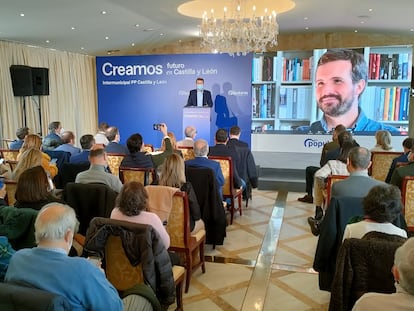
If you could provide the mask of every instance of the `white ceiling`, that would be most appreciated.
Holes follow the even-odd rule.
[[[32,45],[53,48],[59,50],[83,53],[91,55],[104,55],[109,50],[119,50],[118,55],[132,48],[132,42],[136,47],[155,47],[180,40],[184,41],[196,38],[198,34],[199,19],[182,16],[177,11],[177,6],[186,1],[180,0],[0,0],[0,40],[14,41]],[[353,31],[413,35],[414,40],[414,0],[294,0],[296,7],[291,11],[278,15],[279,29],[280,34],[310,32]],[[104,15],[100,14],[103,10],[108,13]],[[221,0],[205,0],[207,2]],[[24,17],[19,16],[24,13]]]

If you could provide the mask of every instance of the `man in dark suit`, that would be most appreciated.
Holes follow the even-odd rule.
[[[409,137],[407,137],[402,143],[403,148],[404,152],[403,154],[393,159],[393,160],[386,178],[385,181],[386,183],[390,183],[391,178],[393,173],[397,166],[397,163],[405,163],[409,162],[408,157],[409,154],[411,149],[414,144],[414,139]]]
[[[208,159],[207,154],[208,156],[209,148],[207,141],[203,139],[195,140],[194,146],[194,150],[195,158],[190,160],[185,161],[185,166],[204,168],[209,168],[213,170],[217,183],[218,189],[222,198],[222,187],[224,184],[224,177],[222,173],[221,168],[219,163],[213,160]]]
[[[405,176],[414,176],[414,146],[412,146],[409,153],[407,157],[408,159],[408,163],[407,165],[396,168],[392,174],[390,181],[390,184],[396,185],[398,187],[402,190],[402,186],[403,180]]]
[[[188,99],[186,107],[192,107],[190,106],[201,107],[212,107],[213,105],[211,93],[210,91],[204,89],[204,79],[202,78],[197,78],[196,83],[196,89],[191,90]]]
[[[70,157],[70,163],[89,163],[89,158],[90,150],[95,143],[95,140],[93,136],[94,135],[88,134],[84,135],[80,138],[80,143],[82,150],[79,154],[74,155]]]
[[[106,133],[109,143],[110,144],[106,145],[105,150],[107,153],[111,153],[128,154],[128,149],[123,145],[119,144],[120,138],[119,128],[112,126],[107,129]]]
[[[230,128],[230,138],[227,143],[227,146],[233,154],[239,154],[235,162],[235,167],[239,174],[240,178],[246,182],[246,188],[243,194],[243,198],[247,199],[251,197],[251,188],[257,188],[258,184],[258,178],[255,161],[252,152],[251,152],[247,143],[239,140],[241,130],[239,126],[234,126]]]
[[[242,187],[244,190],[246,186],[246,182],[241,179],[238,172],[235,168],[235,161],[238,157],[238,154],[228,148],[227,148],[226,144],[228,140],[227,131],[224,129],[217,129],[215,136],[215,141],[216,145],[210,147],[208,156],[223,156],[232,158],[233,170],[233,178],[234,186],[238,188]]]

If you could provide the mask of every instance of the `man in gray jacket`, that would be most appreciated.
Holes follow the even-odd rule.
[[[368,176],[368,169],[371,164],[371,153],[367,148],[361,147],[353,147],[348,155],[347,166],[350,176],[343,180],[337,182],[332,185],[331,197],[340,197],[344,196],[351,197],[365,197],[374,186],[386,184]],[[309,217],[308,220],[312,232],[315,236],[319,235],[319,226],[322,220],[322,212],[319,218]]]

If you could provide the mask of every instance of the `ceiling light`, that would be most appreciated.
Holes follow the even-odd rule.
[[[106,35],[105,40],[109,40],[110,39],[108,35],[107,37]]]
[[[24,13],[20,13],[20,17],[24,17],[26,15]]]
[[[276,14],[290,10],[294,8],[295,4],[292,0],[281,0],[277,1],[269,0],[233,0],[213,1],[195,0],[184,3],[178,7],[178,13],[188,16],[202,18],[199,34],[202,40],[201,45],[210,48],[212,52],[216,50],[220,53],[227,53],[232,56],[237,55],[245,55],[250,52],[258,51],[262,52],[266,51],[267,45],[276,46],[279,27],[276,18]]]
[[[135,43],[132,43],[131,46],[135,46]]]
[[[136,29],[137,28],[140,27],[140,24],[135,24]]]
[[[50,40],[47,40],[44,42],[49,43],[50,43]]]
[[[86,48],[82,47],[79,49],[83,50]]]
[[[102,16],[103,15],[107,14],[107,12],[103,10],[104,11],[101,11]]]
[[[75,30],[76,28],[75,27],[71,27],[71,30]]]

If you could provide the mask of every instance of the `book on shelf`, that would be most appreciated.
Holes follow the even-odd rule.
[[[262,55],[258,57],[254,57],[252,61],[252,81],[273,81],[275,80],[274,57],[269,55]]]
[[[287,58],[283,58],[282,73],[282,81],[286,82],[305,81],[310,81],[311,77],[311,62],[312,58],[306,58],[302,59],[297,57],[289,59]]]
[[[309,110],[310,108],[308,103],[312,93],[312,88],[307,86],[300,86],[298,87],[281,87],[279,93],[279,114],[278,112],[279,119],[309,119]]]
[[[268,118],[275,118],[275,84],[262,84],[260,85],[252,85],[252,118],[261,118],[263,119]]]
[[[374,80],[405,80],[409,79],[410,69],[410,53],[386,53],[388,54],[380,53],[369,53],[369,70],[368,75],[369,79]]]

